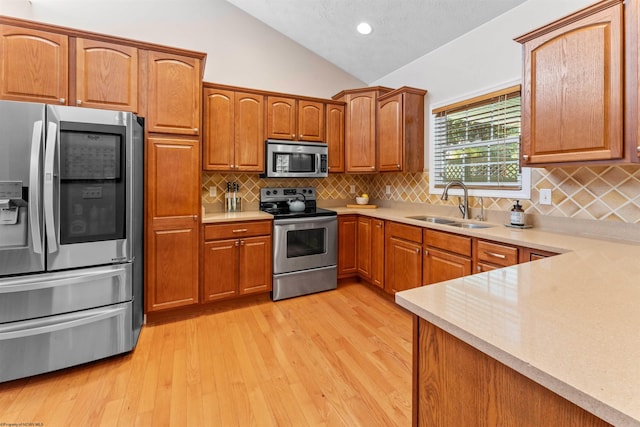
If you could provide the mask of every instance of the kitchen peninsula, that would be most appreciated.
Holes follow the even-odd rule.
[[[531,230],[512,230],[498,226],[463,233],[480,237],[523,244],[546,241],[546,249],[564,253],[557,256],[396,293],[396,302],[414,314],[414,425],[468,425],[469,420],[485,419],[485,425],[550,425],[640,425],[640,336],[638,329],[640,314],[636,303],[640,300],[640,246]],[[384,209],[376,215],[392,219],[391,210]],[[446,229],[444,225],[428,225],[433,228]]]

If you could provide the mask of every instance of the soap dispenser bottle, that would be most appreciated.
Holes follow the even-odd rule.
[[[518,199],[513,207],[510,214],[510,221],[511,225],[518,226],[524,226],[524,211],[519,203]]]

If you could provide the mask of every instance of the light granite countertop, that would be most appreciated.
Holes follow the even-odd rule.
[[[638,243],[575,236],[536,229],[513,229],[496,222],[484,229],[463,229],[406,218],[410,216],[430,214],[425,209],[399,208],[357,209],[342,207],[328,207],[341,215],[353,213],[497,241],[560,253],[556,256],[396,293],[396,303],[615,426],[640,426],[640,247]],[[267,214],[255,211],[250,212],[209,214],[202,217],[205,223],[272,218]]]

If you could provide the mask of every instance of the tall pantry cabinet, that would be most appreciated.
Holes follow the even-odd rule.
[[[150,50],[148,54],[148,114],[146,158],[146,228],[146,273],[146,307],[148,312],[190,305],[198,302],[198,272],[199,248],[201,144],[200,133],[200,116],[202,85],[201,73],[204,56],[188,56]]]

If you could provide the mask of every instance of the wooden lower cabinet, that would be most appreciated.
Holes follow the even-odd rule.
[[[148,234],[145,251],[147,255],[146,300],[146,306],[148,312],[180,307],[198,303],[198,221],[188,217],[184,219],[157,220],[155,225]]]
[[[338,217],[338,279],[355,276],[357,273],[357,227],[358,229],[357,215],[342,215]]]
[[[421,286],[422,282],[422,228],[394,222],[387,222],[385,228],[385,278],[384,287],[385,291],[392,294],[396,292]]]
[[[474,252],[475,254],[475,272],[479,273],[513,265],[518,264],[520,259],[519,256],[520,249],[521,248],[500,243],[487,241],[479,239],[475,242],[476,247]]]
[[[420,426],[561,426],[574,427],[609,426],[609,424],[546,388],[421,318],[414,316],[413,389],[413,426]]]
[[[227,223],[218,225],[205,225],[204,230],[203,259],[203,301],[214,301],[252,293],[267,292],[272,289],[272,239],[271,235],[272,225],[271,221],[252,221],[248,222]]]
[[[357,258],[357,273],[359,277],[383,289],[384,277],[384,231],[385,229],[383,220],[363,216],[359,216],[357,220],[357,246],[356,250]]]
[[[472,240],[470,237],[448,233],[430,229],[423,229],[424,252],[422,282],[423,286],[465,276],[470,275],[472,271]]]
[[[553,256],[558,255],[558,253],[542,250],[530,248],[521,248],[520,255],[520,263],[528,262]]]

